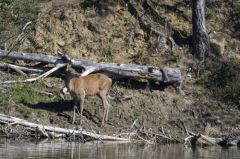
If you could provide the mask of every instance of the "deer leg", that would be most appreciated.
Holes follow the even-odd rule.
[[[105,121],[108,121],[108,116],[110,104],[109,103],[107,100],[106,98],[106,101],[107,109]]]
[[[74,99],[74,106],[73,110],[74,108],[73,113],[72,123],[73,125],[75,121],[75,117],[77,106],[77,101],[78,100]]]
[[[82,94],[80,97],[80,101],[81,99],[80,104],[80,126],[82,123],[82,118],[83,106],[85,98],[85,94]]]
[[[103,106],[101,106],[99,106],[98,111],[98,115],[101,116],[102,114],[101,110]],[[102,105],[103,105],[102,97],[101,97],[99,93],[96,95],[101,99],[102,103]]]
[[[106,118],[107,108],[106,95],[107,94],[101,93],[100,92],[100,96],[103,104],[104,111],[102,121],[101,128],[103,126]]]

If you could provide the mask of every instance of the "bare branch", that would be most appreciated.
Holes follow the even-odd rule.
[[[47,69],[42,68],[38,68],[26,67],[16,65],[7,63],[2,62],[4,63],[0,63],[0,67],[5,68],[9,68],[13,69],[16,71],[19,70],[23,72],[30,72],[41,73],[47,70]],[[18,70],[16,70],[14,69],[16,69]]]
[[[46,77],[50,75],[54,72],[60,69],[61,68],[66,66],[66,64],[58,64],[57,66],[48,71],[41,75],[37,77],[24,80],[14,81],[5,81],[1,83],[3,84],[18,83],[22,83],[31,82],[46,78]]]

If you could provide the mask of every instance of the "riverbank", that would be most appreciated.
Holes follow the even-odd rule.
[[[179,45],[172,49],[169,44],[158,45],[160,39],[142,29],[137,18],[129,10],[124,1],[115,4],[106,4],[99,1],[81,2],[73,0],[67,2],[52,1],[34,2],[33,6],[36,10],[28,10],[25,0],[16,6],[15,1],[0,7],[13,6],[18,12],[8,13],[8,8],[3,8],[5,12],[1,12],[1,15],[7,14],[6,18],[0,21],[8,20],[1,27],[1,47],[4,48],[4,42],[7,48],[15,50],[24,50],[28,52],[39,53],[56,54],[58,50],[66,50],[71,56],[75,58],[108,62],[125,63],[135,63],[144,65],[178,67],[183,73],[183,91],[187,95],[183,96],[176,91],[174,87],[153,82],[149,84],[146,80],[131,79],[115,80],[110,94],[119,98],[110,101],[111,106],[109,114],[109,120],[103,127],[99,127],[101,116],[98,111],[102,109],[100,99],[96,97],[88,97],[85,101],[82,129],[89,131],[110,136],[139,132],[141,138],[159,143],[163,142],[161,138],[155,137],[154,134],[165,136],[181,142],[188,136],[187,131],[198,133],[213,137],[218,137],[234,135],[239,135],[240,131],[239,100],[240,93],[239,58],[239,52],[238,48],[239,38],[231,36],[236,22],[225,30],[221,30],[223,24],[218,20],[214,19],[213,12],[208,12],[207,27],[219,33],[220,39],[226,37],[225,51],[222,56],[215,52],[211,53],[203,65],[199,65],[193,58],[189,47]],[[0,112],[12,116],[18,117],[35,123],[71,129],[76,126],[70,122],[73,115],[73,103],[70,96],[63,97],[60,93],[64,83],[60,75],[48,77],[44,80],[31,83],[17,83],[9,85],[0,85]],[[170,1],[156,5],[159,17],[156,19],[168,18],[170,22],[163,24],[156,20],[153,15],[145,11],[144,18],[145,22],[160,32],[166,33],[166,37],[171,36],[170,31],[172,27],[187,36],[191,34],[191,6],[184,2]],[[9,69],[0,69],[0,81],[23,79],[28,78]],[[7,58],[2,61],[22,65],[36,66],[40,64],[25,62],[20,60],[12,61]],[[178,5],[187,12],[185,14],[171,10]],[[145,9],[140,2],[136,4],[138,10]],[[218,13],[222,15],[231,14],[222,9]],[[33,22],[22,32],[23,28],[28,21]],[[207,5],[209,10],[218,8],[209,8],[215,5]],[[2,132],[6,129],[5,125],[0,128]],[[236,12],[233,8],[229,7],[229,11]],[[38,75],[26,74],[30,77]],[[7,25],[10,21],[13,25]],[[19,9],[18,5],[24,6]],[[127,96],[131,98],[121,98]]]

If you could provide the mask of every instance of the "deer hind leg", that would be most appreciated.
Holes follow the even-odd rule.
[[[107,108],[105,121],[108,121],[108,116],[110,104],[109,103],[107,100],[106,98],[106,100]]]
[[[103,126],[107,116],[109,115],[107,115],[108,111],[107,113],[108,109],[108,105],[107,100],[106,93],[102,92],[99,93],[101,94],[99,94],[103,104],[104,112],[103,114],[101,128]]]
[[[80,96],[80,126],[82,123],[82,116],[83,108],[85,97],[85,93],[81,95]]]
[[[76,113],[77,105],[77,99],[74,99],[74,105],[73,110],[74,108],[73,113],[72,124],[74,124],[75,120]]]

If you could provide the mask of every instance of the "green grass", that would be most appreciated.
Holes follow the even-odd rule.
[[[47,110],[41,109],[34,109],[26,105],[31,104],[36,104],[40,102],[47,103],[55,102],[60,100],[58,96],[49,96],[45,94],[41,93],[41,91],[46,91],[51,92],[55,94],[57,93],[57,90],[48,90],[42,81],[38,81],[40,82],[28,83],[17,83],[10,86],[12,87],[6,88],[2,88],[0,91],[0,111],[3,112],[7,109],[10,109],[11,107],[15,107],[15,109],[21,113],[25,117],[32,113],[41,114],[47,114],[48,112]]]

